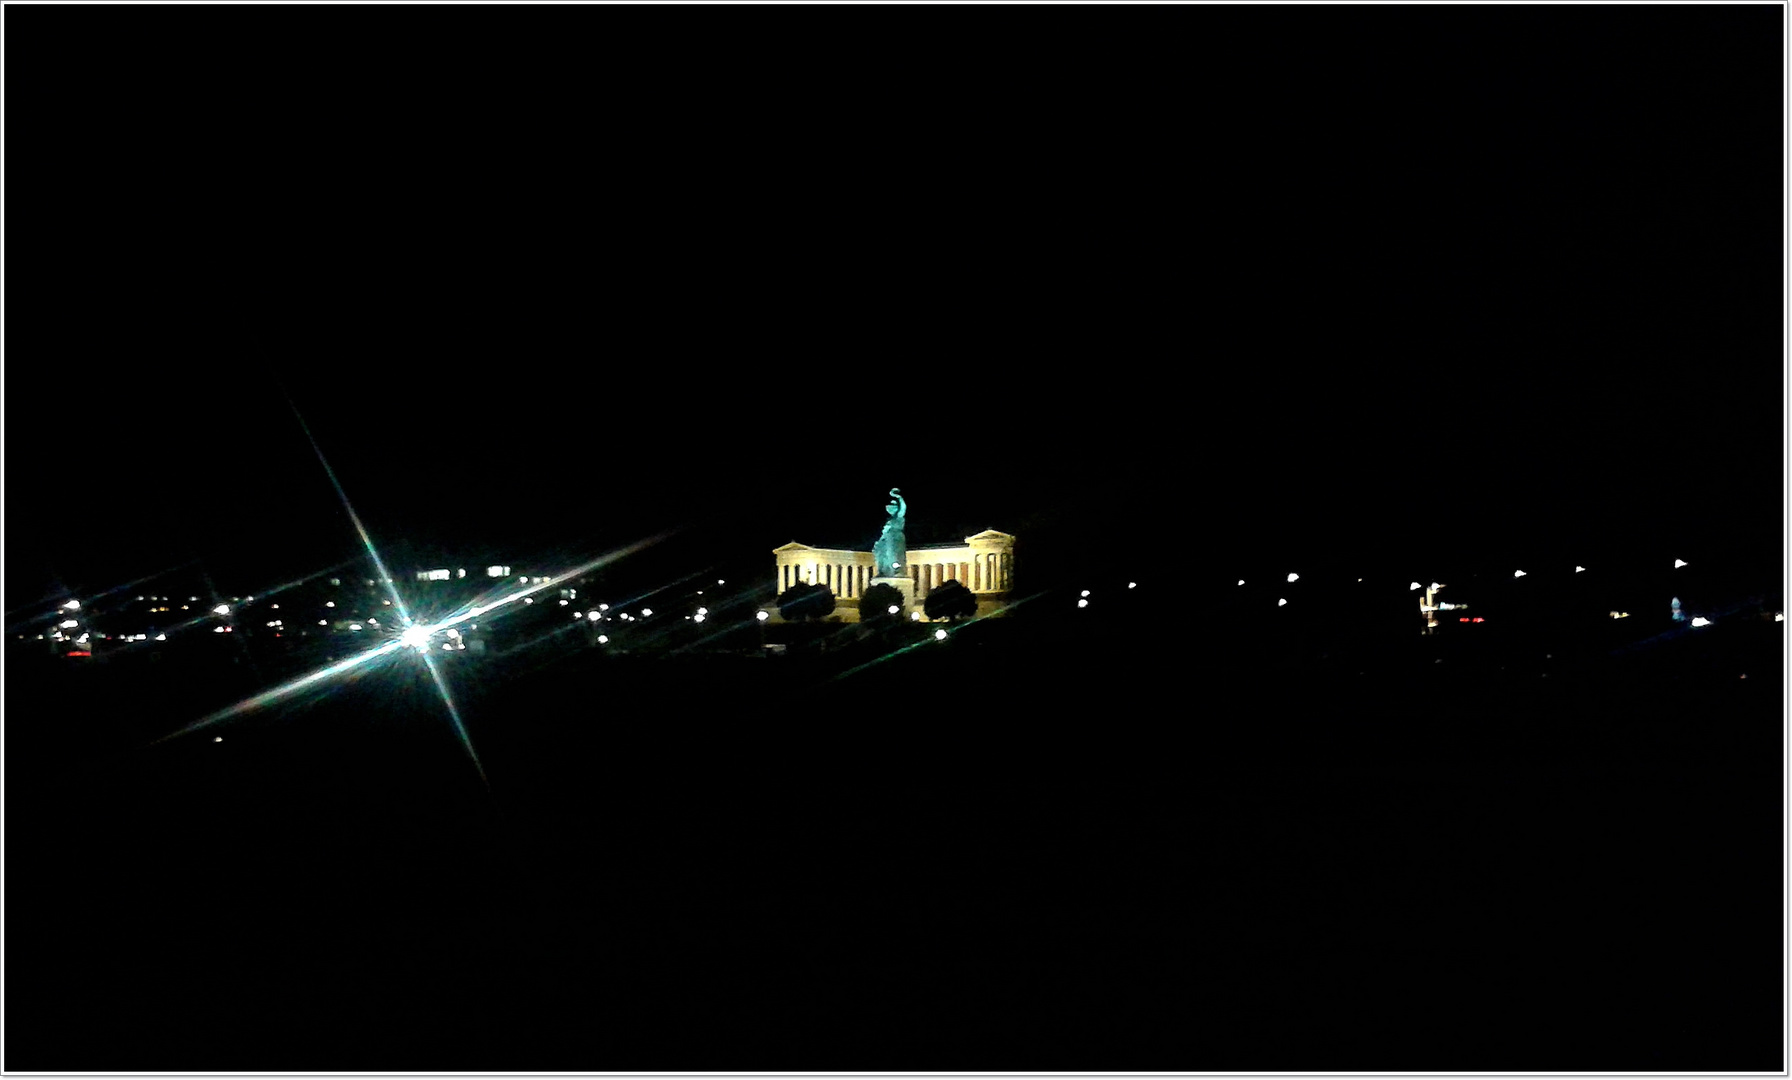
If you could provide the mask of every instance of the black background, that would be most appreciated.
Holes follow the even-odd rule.
[[[781,8],[19,8],[8,10],[7,610],[196,564],[225,590],[253,591],[356,555],[361,547],[322,461],[383,551],[473,564],[577,559],[670,530],[639,572],[655,582],[707,564],[763,575],[778,544],[867,545],[891,485],[911,500],[910,544],[949,542],[991,526],[1018,535],[1023,589],[1073,583],[1094,549],[1151,552],[1178,589],[1230,586],[1238,564],[1462,567],[1683,558],[1775,582],[1782,555],[1782,12],[1778,7],[1475,7]],[[882,1054],[877,1020],[827,1018],[829,1055],[801,1059],[803,1017],[779,1016],[690,1042],[690,1026],[752,995],[684,941],[676,970],[618,946],[649,990],[603,989],[633,1034],[626,1068],[1638,1068],[1699,1066],[1761,1017],[1683,1013],[1667,1060],[1636,1049],[1637,994],[1575,1017],[1573,979],[1644,977],[1651,962],[1716,982],[1725,968],[1688,942],[1634,954],[1608,922],[1598,949],[1551,971],[1518,970],[1475,936],[1511,909],[1487,900],[1470,922],[1414,915],[1498,971],[1497,989],[1413,1021],[1353,1009],[1360,987],[1308,979],[1292,989],[1241,951],[1208,1009],[1233,1036],[1217,1054],[1177,1041],[1187,1014],[1139,971],[1083,960],[1076,1001],[1098,980],[1136,977],[1097,1038],[1075,1044],[1062,1016],[964,1001],[989,1017],[918,1058]],[[532,936],[511,884],[545,872],[503,843],[419,849],[413,878],[341,810],[308,866],[328,868],[333,843],[407,906],[469,858],[472,899],[405,945],[407,1005],[365,990],[367,1031],[333,1031],[322,1057],[280,1051],[265,1015],[235,1036],[221,1067],[359,1067],[376,1042],[378,1066],[607,1068],[575,1034],[583,1000],[549,992],[581,977],[549,954],[590,944]],[[1115,734],[1103,780],[1026,781],[1037,813],[1003,807],[1023,835],[1066,806],[1128,790],[1147,820],[1173,769],[1128,784],[1122,743],[1152,757],[1149,728]],[[983,777],[1016,771],[1014,753],[979,743],[929,815],[1000,931],[1003,889],[953,823]],[[114,1003],[161,989],[203,1000],[227,991],[229,975],[173,976],[192,940],[160,938],[129,975],[90,956]],[[1673,832],[1668,849],[1713,854],[1713,879],[1762,926],[1761,823],[1725,847]],[[1300,852],[1305,821],[1240,781],[1224,788],[1263,814],[1229,871]],[[1368,984],[1451,987],[1469,971],[1450,958],[1364,948]],[[1549,834],[1516,795],[1510,835],[1458,806],[1497,854],[1471,859],[1510,896],[1528,867],[1499,837]],[[9,914],[9,998],[39,972],[77,998],[84,982]],[[750,821],[802,831],[852,797],[850,779],[806,797],[787,770],[788,787]],[[122,789],[196,816],[249,780],[213,777],[190,789],[170,767]],[[1672,825],[1678,803],[1639,781],[1625,818],[1602,793],[1563,798],[1579,819]],[[563,815],[535,793],[536,854],[568,859],[593,808]],[[1570,884],[1608,886],[1659,846],[1637,838],[1581,861]],[[689,868],[610,905],[649,920],[709,881]],[[482,1057],[459,1057],[444,1027],[462,978],[478,987]],[[64,1061],[82,1041],[79,1007],[44,1030],[35,1061]],[[1716,807],[1723,783],[1706,775],[1700,822],[1779,815],[1771,800]],[[914,974],[884,983],[883,1015],[926,1024]],[[106,1061],[151,1060],[179,1041],[159,1018]],[[297,1016],[357,978],[287,985],[275,1006]],[[221,890],[235,882],[191,839],[170,864]],[[1335,796],[1398,831],[1412,820],[1339,781]],[[1497,1049],[1467,1017],[1520,1000]],[[359,792],[405,759],[398,740],[356,771]],[[472,927],[487,951],[459,966],[438,944]],[[1124,926],[1129,909],[1092,886],[1077,901]],[[14,891],[64,864],[8,858]],[[407,844],[430,830],[385,810],[368,815]],[[900,956],[831,961],[875,983]],[[544,884],[543,910],[571,919],[584,902]],[[1219,891],[1201,902],[1246,917],[1254,894]],[[744,880],[799,880],[804,867],[746,866]],[[1135,869],[1163,856],[1148,830],[1124,856]],[[534,1056],[510,1054],[532,1022],[553,1028]],[[782,907],[769,921],[793,934],[822,915]],[[1398,919],[1367,899],[1324,917]],[[642,734],[633,748],[676,759],[676,738]],[[658,836],[711,836],[669,810]],[[300,894],[339,902],[353,890],[332,877]],[[287,881],[271,862],[250,876],[262,894]],[[1176,922],[1147,888],[1145,927]],[[895,868],[863,894],[905,895]],[[997,983],[1042,992],[1022,964]],[[1247,932],[1267,941],[1280,923],[1259,912]],[[261,978],[249,952],[226,971]],[[47,825],[23,849],[54,848]]]

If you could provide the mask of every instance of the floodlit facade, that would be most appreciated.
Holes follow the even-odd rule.
[[[945,581],[960,581],[984,603],[995,604],[1012,592],[1015,572],[1013,535],[991,529],[965,538],[962,545],[939,545],[908,548],[905,568],[917,603]],[[794,541],[774,550],[776,591],[780,594],[799,583],[821,584],[830,588],[838,599],[856,600],[872,583],[875,576],[875,558],[871,551],[817,548]]]

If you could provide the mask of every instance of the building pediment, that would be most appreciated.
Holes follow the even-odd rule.
[[[1012,543],[1015,539],[1014,535],[992,529],[988,529],[972,536],[967,537],[965,541],[967,544],[982,541],[991,541]]]
[[[807,545],[794,541],[780,547],[774,549],[774,554],[778,554],[795,551],[805,551],[818,550]]]

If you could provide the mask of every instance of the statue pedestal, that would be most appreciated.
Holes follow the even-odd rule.
[[[901,577],[876,577],[871,579],[869,585],[886,584],[898,590],[904,598],[904,613],[919,610],[916,606],[914,593],[915,587],[914,581],[905,575]]]

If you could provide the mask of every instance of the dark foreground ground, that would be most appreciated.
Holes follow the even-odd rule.
[[[671,659],[566,647],[496,678],[456,668],[456,695],[491,783],[488,794],[415,664],[365,676],[302,708],[276,708],[147,750],[144,741],[247,691],[238,672],[167,670],[123,684],[91,671],[13,664],[7,685],[7,1062],[9,1070],[1122,1070],[1778,1070],[1782,1068],[1782,624],[1739,620],[1701,634],[1636,626],[1616,656],[1612,640],[1400,636],[1371,646],[1148,621],[1102,624],[1012,619],[837,677],[879,653]]]

